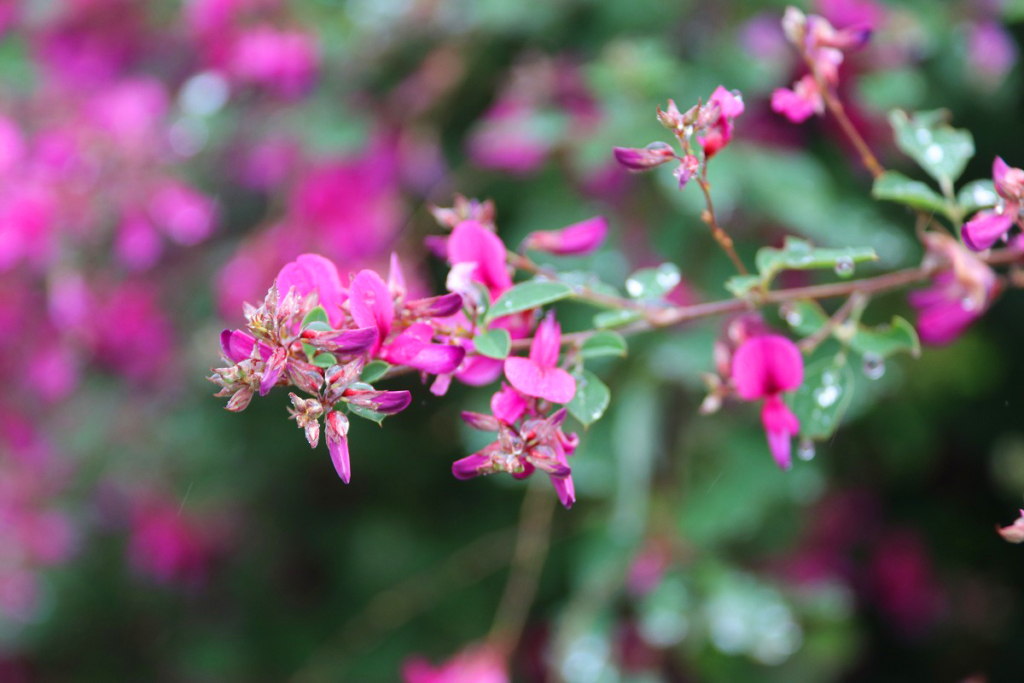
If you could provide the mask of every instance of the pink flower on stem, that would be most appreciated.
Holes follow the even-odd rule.
[[[597,250],[605,240],[608,228],[606,219],[600,215],[592,218],[573,224],[559,230],[547,231],[536,231],[529,234],[523,242],[523,248],[543,251],[558,255],[585,255]]]
[[[347,485],[350,481],[351,471],[349,449],[347,438],[349,427],[348,417],[338,411],[331,411],[326,417],[326,436],[330,457],[339,476]]]
[[[772,93],[771,106],[773,111],[785,115],[792,123],[801,123],[815,114],[824,114],[825,106],[821,93],[813,76],[808,73],[795,83],[792,90],[785,88],[778,88]]]
[[[561,329],[553,314],[549,313],[538,327],[527,358],[511,356],[505,360],[504,369],[509,382],[514,388],[527,396],[545,399],[553,403],[564,404],[572,400],[576,390],[576,380],[566,371],[557,367],[561,344]]]
[[[644,171],[654,168],[677,158],[676,152],[669,144],[662,142],[653,142],[643,148],[633,148],[613,147],[613,153],[617,162],[631,171]]]
[[[402,668],[403,683],[509,683],[510,679],[505,660],[498,651],[486,645],[481,645],[467,648],[448,661],[438,666],[433,666],[424,657],[415,656],[406,661]]]
[[[281,297],[286,296],[292,289],[300,297],[306,297],[313,293],[317,294],[319,304],[326,310],[331,326],[338,327],[344,322],[344,314],[341,307],[348,297],[334,263],[328,259],[318,254],[301,254],[296,260],[285,265],[277,275],[276,282]]]
[[[962,238],[965,244],[974,251],[982,251],[991,247],[1004,238],[1014,225],[1022,226],[1022,210],[1024,210],[1024,169],[1009,167],[1000,157],[996,157],[993,163],[993,179],[999,200],[994,209],[979,212],[962,227]]]
[[[698,139],[704,149],[705,157],[709,159],[731,142],[734,127],[733,120],[744,112],[744,104],[741,96],[738,91],[728,91],[722,86],[718,86],[712,94],[706,106],[701,109],[701,117],[706,133]]]
[[[478,282],[486,287],[492,300],[496,300],[500,295],[512,287],[512,280],[506,264],[506,248],[498,235],[482,226],[478,221],[466,220],[456,225],[447,243],[448,257],[453,266],[461,263],[476,264],[470,275],[473,281]]]
[[[991,304],[998,292],[998,282],[995,274],[989,266],[964,248],[951,237],[935,233],[928,233],[926,243],[931,257],[942,257],[952,265],[952,269],[941,273],[934,278],[930,287],[912,292],[908,296],[909,301],[918,311],[918,331],[923,342],[934,345],[947,344],[959,337]]]
[[[787,338],[772,333],[751,337],[737,349],[732,359],[731,374],[738,396],[747,401],[765,399],[762,409],[762,422],[766,431],[770,450],[778,466],[787,471],[791,466],[791,437],[799,432],[800,425],[796,417],[783,401],[780,394],[798,388],[803,380],[804,369],[803,358],[797,346]]]

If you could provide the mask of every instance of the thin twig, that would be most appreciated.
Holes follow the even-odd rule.
[[[863,164],[875,179],[884,173],[885,169],[871,150],[867,143],[847,115],[844,106],[818,69],[813,59],[807,54],[805,50],[801,50],[802,56],[807,64],[827,107],[839,124],[844,133],[857,150]]]
[[[540,477],[530,483],[523,501],[516,544],[507,581],[488,640],[494,646],[508,658],[517,647],[537,590],[542,570],[550,544],[551,526],[556,499]]]
[[[718,224],[710,191],[710,185],[707,179],[707,161],[705,160],[701,175],[697,179],[698,184],[705,198],[706,210],[702,214],[702,219],[710,228],[714,238],[730,258],[739,273],[746,275],[748,271],[736,252],[731,238],[722,227]]]

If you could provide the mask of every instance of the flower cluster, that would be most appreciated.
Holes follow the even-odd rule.
[[[663,142],[654,142],[643,148],[614,148],[614,156],[620,164],[632,171],[644,171],[672,161],[679,161],[674,173],[681,189],[716,154],[730,143],[734,130],[734,120],[745,111],[742,96],[736,91],[730,91],[719,85],[705,103],[699,102],[684,113],[679,110],[674,101],[670,100],[665,111],[658,109],[658,119],[664,127],[673,132],[682,148],[683,154],[679,155],[671,145]],[[695,135],[701,150],[696,150],[690,141]]]
[[[826,18],[815,14],[807,15],[794,7],[788,7],[783,20],[783,29],[788,40],[800,51],[812,72],[803,76],[793,84],[792,89],[780,88],[773,92],[771,104],[773,110],[784,115],[792,122],[799,124],[815,114],[824,114],[825,104],[821,88],[839,86],[839,68],[844,60],[844,53],[859,49],[867,43],[872,31],[870,26],[859,24],[837,30]]]
[[[378,391],[361,378],[367,363],[376,359],[432,374],[450,373],[458,367],[466,351],[451,343],[434,343],[437,319],[451,315],[461,308],[462,300],[458,293],[417,300],[407,300],[404,277],[396,257],[386,282],[374,271],[362,270],[344,287],[335,265],[323,256],[306,254],[283,267],[260,308],[245,306],[246,330],[225,330],[221,337],[222,354],[229,365],[215,370],[210,379],[222,388],[218,396],[230,396],[227,409],[238,412],[247,406],[256,392],[265,396],[276,384],[294,386],[312,397],[303,398],[291,393],[291,414],[314,449],[319,441],[321,419],[325,422],[328,448],[338,474],[347,484],[351,475],[347,437],[349,428],[348,411],[377,420],[405,409],[410,401],[409,391]]]

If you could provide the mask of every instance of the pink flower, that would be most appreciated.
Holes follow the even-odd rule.
[[[462,418],[474,429],[498,432],[498,439],[477,453],[457,461],[452,465],[453,476],[462,480],[499,472],[506,472],[519,479],[529,477],[537,468],[548,474],[560,500],[567,509],[575,503],[575,492],[568,460],[580,442],[575,434],[567,435],[561,429],[568,412],[563,408],[547,418],[534,416],[532,412],[528,415],[526,406],[522,415],[522,424],[518,427],[495,416],[464,412]],[[496,397],[492,404],[503,417],[510,417],[519,412],[508,395]]]
[[[538,327],[532,343],[528,358],[511,356],[505,360],[504,368],[506,376],[513,387],[527,396],[540,398],[559,404],[565,404],[572,400],[576,390],[576,380],[566,371],[557,367],[561,343],[561,329],[553,314],[549,313]]]
[[[403,683],[509,683],[510,679],[507,669],[507,665],[499,652],[485,645],[467,648],[445,663],[435,667],[422,657],[413,657],[406,661],[402,669]]]
[[[784,470],[791,468],[791,436],[799,433],[799,422],[780,397],[783,392],[796,389],[802,383],[804,370],[803,358],[797,346],[787,338],[772,334],[763,334],[748,339],[736,351],[732,358],[731,375],[739,396],[746,401],[765,399],[762,411],[762,422],[766,431],[770,449],[777,464]]]
[[[301,254],[296,260],[285,265],[278,274],[276,280],[279,293],[283,298],[292,288],[299,297],[306,297],[313,293],[317,294],[319,303],[326,311],[332,327],[339,328],[344,320],[344,313],[341,307],[348,296],[342,285],[337,269],[333,262],[319,254]]]
[[[155,224],[164,230],[173,241],[186,246],[194,245],[206,239],[215,227],[217,212],[215,202],[187,185],[175,182],[168,182],[159,188],[149,200],[149,210]]]
[[[270,89],[283,97],[293,97],[305,94],[314,81],[320,60],[319,51],[315,38],[310,34],[298,31],[283,31],[267,25],[245,30],[238,37],[233,48],[233,53],[229,58],[229,70],[239,81],[252,83]]]
[[[538,124],[540,113],[531,105],[509,101],[500,102],[487,111],[470,134],[468,145],[469,156],[477,166],[522,175],[529,174],[542,166],[556,140]]]
[[[544,251],[558,255],[583,255],[591,253],[600,247],[607,234],[607,220],[601,216],[597,216],[590,219],[573,224],[559,230],[549,231],[536,231],[529,234],[523,242],[524,248]]]
[[[990,306],[997,293],[997,277],[989,266],[964,248],[951,237],[935,233],[928,233],[926,241],[930,255],[944,257],[952,266],[952,270],[941,273],[934,278],[931,287],[911,292],[908,297],[909,301],[919,312],[917,329],[923,342],[934,345],[944,345],[954,340]]]
[[[136,570],[160,583],[179,583],[187,585],[195,585],[203,582],[206,576],[212,549],[200,526],[187,515],[183,515],[173,500],[149,499],[136,504],[131,516],[131,534],[127,550],[129,561]]]
[[[376,272],[369,270],[362,270],[353,278],[349,293],[349,305],[353,320],[361,327],[372,327],[377,329],[378,333],[377,341],[371,349],[371,353],[376,354],[390,333],[395,314],[395,307],[392,295],[386,283]]]
[[[705,157],[709,159],[731,142],[733,131],[733,120],[744,112],[744,104],[741,96],[737,91],[731,92],[719,85],[712,94],[706,106],[702,109],[701,118],[706,120],[705,127],[707,131],[703,136],[698,138],[704,149]]]
[[[476,266],[470,277],[486,287],[493,301],[506,291],[512,287],[512,280],[506,265],[506,247],[498,236],[473,219],[460,222],[454,229],[447,243],[448,256],[451,264],[472,263]]]
[[[813,76],[809,74],[804,76],[794,84],[793,89],[779,88],[773,92],[771,103],[773,111],[785,115],[792,123],[801,123],[814,114],[822,114],[824,110],[824,100]]]
[[[967,60],[974,73],[981,77],[985,83],[994,86],[1002,82],[1018,60],[1019,52],[1017,45],[1011,33],[999,22],[989,20],[972,24],[967,35]]]
[[[999,534],[1008,542],[1016,544],[1024,543],[1024,509],[1022,509],[1018,518],[1011,525],[1004,527],[998,529]]]
[[[993,246],[1001,239],[1016,225],[1022,225],[1022,218],[1021,214],[1024,209],[1024,169],[1009,167],[1000,157],[996,157],[993,163],[993,180],[1000,199],[994,210],[980,211],[962,227],[962,238],[965,244],[974,251],[982,251]]]

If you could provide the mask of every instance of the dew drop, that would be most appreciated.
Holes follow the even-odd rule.
[[[800,440],[796,451],[798,458],[804,461],[810,461],[815,457],[816,453],[814,442],[810,439],[804,439]]]
[[[961,299],[961,307],[965,312],[969,312],[974,311],[977,307],[976,301],[971,296],[967,296]]]
[[[994,208],[995,213],[1000,216],[1005,213],[1006,207],[1004,202],[1000,201]]]
[[[885,359],[876,354],[868,353],[863,355],[863,364],[862,369],[864,374],[868,379],[875,380],[880,379],[885,373]]]
[[[924,128],[918,128],[915,133],[915,137],[920,145],[929,145],[932,141],[932,134],[928,129]]]
[[[784,313],[784,318],[790,326],[796,327],[802,324],[803,320],[802,314],[794,308],[788,308]]]
[[[814,397],[817,404],[822,408],[827,408],[831,406],[838,400],[840,393],[839,388],[833,384],[820,388],[814,391]]]
[[[939,145],[933,144],[926,148],[925,154],[928,161],[932,163],[938,163],[942,161],[944,155],[943,150]]]
[[[852,259],[848,257],[840,257],[835,263],[835,273],[841,277],[847,278],[853,275],[855,267]]]

